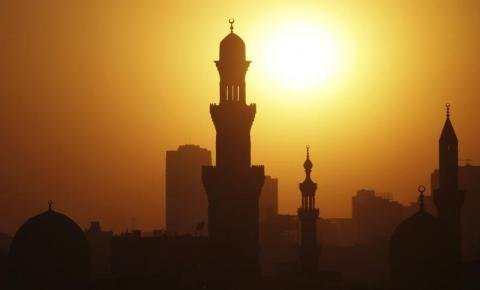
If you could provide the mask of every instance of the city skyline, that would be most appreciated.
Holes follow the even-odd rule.
[[[360,188],[371,188],[381,192],[393,192],[396,200],[406,203],[416,199],[414,189],[418,183],[428,184],[430,174],[438,166],[435,153],[430,150],[436,144],[444,115],[440,109],[447,102],[452,103],[452,116],[462,143],[460,159],[480,160],[478,130],[474,109],[480,89],[474,77],[479,64],[474,56],[479,44],[474,36],[477,21],[474,3],[440,5],[433,13],[434,2],[416,4],[420,14],[411,14],[408,5],[397,4],[392,7],[351,4],[351,8],[338,4],[283,4],[269,14],[262,12],[267,3],[250,13],[248,3],[234,7],[219,5],[219,15],[210,20],[182,8],[181,4],[169,4],[173,17],[164,17],[158,4],[147,1],[137,4],[119,4],[114,11],[108,5],[70,4],[56,7],[54,1],[46,1],[46,9],[40,9],[34,4],[24,8],[13,2],[2,2],[1,17],[7,22],[0,36],[8,40],[1,49],[1,105],[3,109],[1,207],[5,217],[0,223],[0,230],[12,233],[26,217],[41,211],[48,199],[54,200],[57,207],[68,213],[84,227],[92,220],[101,220],[105,228],[121,232],[135,219],[138,228],[151,229],[163,227],[164,153],[182,144],[191,143],[213,150],[213,133],[204,103],[214,102],[217,89],[214,69],[211,64],[217,52],[217,41],[229,27],[222,28],[228,15],[235,17],[237,30],[249,44],[247,57],[252,60],[247,81],[251,98],[262,109],[252,133],[254,163],[265,164],[267,172],[279,179],[279,212],[294,213],[298,203],[296,187],[302,173],[289,170],[302,159],[304,145],[309,144],[314,147],[317,167],[312,177],[321,184],[316,196],[325,217],[349,217],[351,196]],[[286,22],[301,18],[332,30],[336,37],[346,41],[356,57],[348,56],[353,68],[340,69],[330,85],[296,93],[269,80],[262,57],[265,44],[262,37],[281,32]],[[173,23],[178,25],[175,37],[164,28]],[[171,61],[179,54],[185,57],[182,63]],[[403,21],[395,15],[409,15],[409,23]],[[281,13],[293,6],[291,18]],[[97,14],[106,16],[89,18],[91,10]],[[385,38],[392,43],[389,47],[379,40]],[[418,164],[413,170],[407,166],[413,162]],[[352,148],[351,143],[357,140],[359,145]],[[22,209],[12,210],[21,203]],[[201,75],[205,82],[196,81]],[[197,126],[211,129],[196,130]]]
[[[166,218],[166,227],[151,227],[140,221],[150,213],[155,204],[143,205],[150,190],[140,191],[163,179],[152,178],[147,167],[140,165],[146,160],[155,163],[140,140],[129,135],[128,130],[111,118],[121,102],[109,103],[112,129],[95,125],[98,139],[84,139],[100,149],[109,133],[119,133],[123,138],[111,143],[101,155],[75,155],[72,147],[51,143],[53,152],[44,157],[61,160],[61,164],[47,163],[52,168],[42,171],[50,180],[30,170],[38,160],[22,159],[25,155],[8,151],[2,183],[4,191],[10,188],[25,193],[40,186],[48,190],[48,207],[24,219],[13,236],[0,230],[0,287],[12,290],[63,289],[129,290],[174,289],[245,290],[293,289],[370,290],[464,290],[477,289],[480,284],[480,237],[477,233],[479,216],[480,168],[461,156],[465,140],[459,132],[456,116],[463,117],[449,101],[444,104],[441,132],[434,133],[433,126],[425,127],[430,135],[437,135],[435,145],[427,149],[417,144],[409,157],[393,163],[387,158],[397,149],[419,140],[412,133],[392,147],[382,147],[382,136],[372,133],[372,126],[358,131],[351,125],[348,131],[351,142],[343,144],[353,159],[366,154],[371,161],[380,158],[391,165],[390,171],[364,163],[336,168],[328,161],[343,150],[337,146],[317,155],[333,144],[331,137],[343,129],[341,124],[330,123],[321,131],[323,138],[306,143],[303,165],[285,164],[286,178],[293,178],[303,166],[303,177],[297,180],[296,215],[282,213],[279,209],[279,178],[271,176],[267,166],[256,161],[254,152],[263,147],[256,142],[264,136],[302,140],[318,128],[316,122],[297,128],[295,118],[289,123],[294,131],[272,124],[267,132],[252,134],[264,107],[251,96],[250,82],[246,78],[252,66],[249,42],[238,32],[235,19],[229,18],[227,31],[218,43],[218,56],[214,62],[218,74],[216,100],[202,105],[209,108],[210,124],[216,134],[206,134],[202,123],[197,122],[189,138],[212,136],[216,150],[190,143],[163,152],[165,197],[157,193],[156,201],[165,206],[166,211],[155,210],[157,222],[162,216]],[[288,27],[280,26],[281,36],[275,33],[264,37],[270,50],[259,62],[269,63],[266,78],[254,77],[272,88],[269,92],[294,90],[287,102],[292,112],[298,113],[296,104],[310,105],[308,120],[331,114],[328,120],[333,122],[338,112],[330,110],[327,104],[336,100],[309,98],[307,92],[324,91],[345,81],[346,64],[354,49],[328,33],[326,27],[314,22],[296,22],[289,18]],[[417,179],[417,201],[405,205],[394,199],[391,192],[378,193],[371,187],[360,187],[351,198],[351,218],[339,217],[327,218],[337,207],[328,186],[340,180],[345,187],[367,179],[370,172],[387,185],[396,187],[388,175],[404,169],[405,174],[395,175],[407,185],[417,177],[415,171],[423,169],[418,159],[435,152],[438,169],[430,169],[430,195],[424,195],[428,188]],[[185,124],[197,121],[188,107],[192,103],[173,98],[166,101],[179,103],[179,111],[162,110],[161,117],[168,117],[160,128],[176,136]],[[0,218],[3,224],[15,227],[11,212],[19,216],[44,197],[41,191],[36,197],[19,203]],[[74,117],[56,104],[44,107],[46,113],[31,116],[50,120],[56,129],[69,128],[68,118],[58,120],[54,111]],[[52,142],[51,132],[30,128],[39,142],[28,143],[34,150],[41,141]],[[128,143],[128,156],[138,162],[132,169],[124,156],[120,160],[113,152]],[[129,211],[141,214],[129,216],[119,211],[118,204],[129,203],[132,192],[140,203],[129,205]],[[266,159],[279,148],[286,149],[296,143],[291,142],[267,144],[272,151],[260,156]],[[104,157],[110,160],[110,183],[98,171]],[[359,125],[365,120],[351,112],[343,115],[342,122]],[[84,150],[77,138],[82,129],[60,135]],[[130,124],[139,137],[146,129],[137,118]],[[131,183],[131,172],[149,182],[139,187]],[[113,227],[111,217],[116,224],[131,218],[130,223],[120,232]],[[374,123],[395,135],[393,123]],[[362,166],[358,176],[337,176],[355,169],[357,165]],[[62,187],[74,189],[59,197],[51,192]],[[83,121],[91,121],[97,125],[105,119],[81,115]],[[412,113],[408,119],[422,129],[424,119],[417,120]],[[75,208],[57,207],[57,197],[62,205],[66,198]],[[177,66],[187,70],[188,60],[179,57]],[[277,155],[272,160],[281,162],[295,155]],[[70,163],[63,154],[79,158],[80,163]],[[377,107],[375,112],[378,122],[385,107]],[[432,117],[435,104],[423,115]],[[25,197],[20,194],[13,196],[11,203]],[[83,224],[82,216],[89,218],[89,228]],[[277,121],[294,117],[284,113]],[[315,108],[314,103],[323,101],[325,106]],[[93,195],[86,206],[80,203]],[[401,121],[391,114],[389,121]],[[115,184],[117,191],[111,192],[110,184]],[[197,87],[195,83],[187,81],[189,87]],[[12,144],[18,140],[14,138],[4,144]],[[29,174],[16,176],[17,170]],[[266,103],[266,111],[275,107]],[[85,80],[66,77],[69,81]],[[62,9],[75,6],[67,3]],[[83,172],[82,165],[91,165]],[[16,89],[31,89],[28,85]],[[81,165],[73,171],[71,165]]]

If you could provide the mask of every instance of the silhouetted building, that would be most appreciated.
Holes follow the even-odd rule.
[[[434,191],[433,197],[438,213],[438,219],[424,210],[424,186],[419,187],[420,195],[420,211],[402,222],[396,229],[392,236],[390,246],[390,258],[392,279],[394,290],[417,288],[415,289],[462,289],[461,240],[461,221],[460,216],[464,198],[464,192],[458,189],[458,141],[450,119],[449,105],[447,103],[447,117],[439,141],[439,189]]]
[[[463,166],[459,166],[458,176],[459,188],[465,189],[465,202],[462,208],[461,214],[462,238],[461,236],[462,248],[462,255],[464,260],[471,261],[480,259],[480,178],[480,166],[475,166],[468,163]],[[431,175],[431,187],[432,191],[438,190],[440,186],[439,178],[440,179],[439,170],[437,168]]]
[[[98,221],[92,221],[89,228],[85,230],[85,234],[89,243],[91,260],[91,272],[93,276],[105,276],[111,273],[111,248],[113,233],[112,231],[103,231]]]
[[[203,166],[203,181],[208,197],[208,211],[209,237],[217,252],[212,259],[217,259],[217,268],[223,272],[225,277],[246,277],[258,275],[259,271],[258,257],[259,253],[259,198],[264,181],[264,166],[251,166],[251,156],[250,131],[256,112],[255,104],[247,105],[245,90],[245,75],[250,62],[245,59],[245,45],[242,39],[234,33],[231,26],[231,32],[220,42],[220,59],[215,62],[220,76],[220,104],[210,104],[210,114],[216,130],[216,166]]]
[[[8,253],[12,238],[9,234],[4,233],[0,233],[0,289],[7,289],[7,282],[8,262],[7,264],[8,258]]]
[[[284,230],[279,227],[278,200],[278,179],[269,176],[265,176],[264,184],[261,192],[259,204],[259,241],[261,250],[259,259],[262,272],[262,274],[269,274],[273,273],[274,267],[277,262],[282,259],[285,253],[289,253],[291,251],[280,248],[286,243],[283,243],[284,239],[281,235],[280,231]]]
[[[461,290],[475,290],[480,289],[480,259],[475,260],[467,262],[464,266],[464,288]]]
[[[317,224],[317,234],[319,241],[323,246],[331,246],[348,247],[354,245],[356,242],[356,231],[354,226],[353,219],[349,218],[324,218],[320,217]]]
[[[273,274],[277,265],[278,264],[287,261],[294,265],[298,258],[295,248],[298,243],[299,224],[297,215],[292,215],[278,214],[276,217],[260,224],[260,240],[261,250],[260,254],[261,262],[262,274]]]
[[[356,231],[356,239],[357,243],[366,244],[370,243],[376,239],[388,239],[394,229],[405,217],[405,206],[397,202],[383,196],[379,196],[372,190],[367,190],[363,189],[358,191],[356,195],[352,197],[352,217]]]
[[[278,214],[278,179],[269,176],[265,176],[264,184],[261,192],[259,204],[259,215],[260,223],[267,223],[275,218]]]
[[[189,289],[205,289],[211,277],[208,263],[211,256],[210,244],[207,237],[187,235],[171,236],[164,234],[149,236],[143,236],[139,230],[127,233],[123,233],[119,236],[114,236],[112,242],[112,272],[119,289],[139,290],[148,289]]]
[[[86,289],[89,279],[90,258],[88,242],[81,228],[72,220],[66,216],[51,209],[51,202],[46,212],[31,218],[22,225],[16,233],[10,246],[9,259],[9,282],[11,290],[38,290],[49,289],[56,290],[75,289],[82,290]]]
[[[202,222],[207,222],[207,213],[208,203],[206,194],[202,183],[201,176],[202,165],[211,165],[211,152],[197,145],[183,145],[174,151],[166,151],[166,228],[169,232],[181,234],[190,234],[194,233],[198,224]]]
[[[4,255],[8,254],[10,245],[12,240],[12,237],[8,234],[4,233],[0,233],[0,255]]]
[[[464,191],[459,190],[458,177],[458,140],[452,124],[450,120],[449,104],[447,104],[447,114],[446,119],[439,141],[439,189],[433,192],[434,202],[436,206],[439,220],[443,225],[445,232],[444,239],[449,242],[449,248],[448,257],[450,263],[452,278],[451,286],[460,288],[461,280],[461,210],[464,200]]]
[[[315,193],[318,185],[311,180],[311,172],[313,165],[309,158],[309,147],[307,147],[307,156],[304,165],[306,176],[304,181],[298,185],[301,192],[301,206],[298,210],[298,215],[300,222],[300,242],[298,250],[300,266],[302,273],[311,275],[318,271],[318,260],[321,248],[317,243],[317,221],[319,214],[319,210],[315,205]]]
[[[417,289],[421,290],[454,289],[461,289],[459,288],[448,288],[452,285],[447,286],[444,279],[448,279],[449,275],[448,270],[448,262],[445,258],[448,248],[444,239],[444,231],[439,220],[425,210],[423,204],[423,196],[424,188],[419,186],[420,196],[420,206],[419,211],[399,224],[393,233],[390,242],[389,257],[390,255],[391,277],[393,290],[404,290]]]

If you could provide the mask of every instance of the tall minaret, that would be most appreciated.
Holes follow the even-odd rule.
[[[440,188],[434,191],[434,201],[437,208],[439,221],[443,224],[445,231],[445,239],[448,243],[450,248],[450,252],[446,253],[449,260],[451,260],[452,267],[457,268],[457,277],[453,279],[459,279],[460,274],[461,252],[461,210],[464,200],[464,191],[458,189],[458,141],[452,124],[450,118],[450,105],[446,104],[446,119],[439,141],[439,158]]]
[[[313,165],[309,157],[309,148],[307,145],[307,156],[304,165],[306,175],[305,179],[299,186],[302,195],[301,202],[301,206],[298,210],[298,216],[300,220],[301,234],[301,239],[298,252],[301,271],[306,274],[314,274],[318,269],[318,260],[320,252],[320,247],[317,243],[316,230],[316,225],[319,214],[319,209],[315,207],[315,193],[318,185],[311,180],[311,170]]]
[[[220,76],[220,99],[219,104],[210,104],[210,112],[216,131],[216,166],[207,166],[203,168],[202,177],[208,198],[208,204],[209,237],[215,250],[215,254],[213,258],[221,271],[226,275],[255,275],[259,273],[258,254],[259,249],[258,232],[259,198],[264,180],[264,166],[251,166],[250,137],[250,131],[256,112],[255,104],[246,105],[245,86],[245,75],[250,62],[245,59],[245,45],[242,39],[233,32],[233,20],[230,20],[230,33],[220,42],[220,59],[215,62]]]

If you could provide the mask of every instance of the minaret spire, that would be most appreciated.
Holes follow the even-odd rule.
[[[449,249],[448,254],[450,266],[452,267],[452,280],[455,286],[448,289],[461,289],[461,245],[461,211],[464,201],[464,191],[459,190],[458,175],[458,140],[450,118],[450,104],[446,103],[446,119],[439,140],[439,188],[434,190],[433,195],[438,214],[438,218],[441,223],[446,235],[442,238],[449,244]]]
[[[301,225],[301,239],[298,251],[301,271],[305,274],[313,274],[317,272],[318,266],[318,259],[320,251],[320,247],[317,243],[316,230],[316,224],[319,214],[319,209],[315,207],[315,193],[317,188],[317,184],[311,180],[311,172],[313,165],[310,159],[310,147],[306,145],[306,159],[304,162],[303,166],[305,170],[305,179],[299,186],[301,193],[301,206],[298,210],[298,214]]]
[[[304,167],[306,174],[306,179],[304,180],[310,179],[311,172],[313,165],[310,159],[310,147],[308,144],[306,147],[306,159],[304,163]]]
[[[424,193],[426,189],[425,186],[421,185],[418,187],[419,197],[418,199],[419,203],[419,209],[420,211],[424,211]]]

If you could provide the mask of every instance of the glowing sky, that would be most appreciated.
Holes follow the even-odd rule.
[[[305,145],[310,144],[314,179],[318,183],[317,202],[323,217],[349,216],[350,198],[359,188],[372,188],[382,192],[393,192],[395,198],[405,203],[415,200],[417,184],[429,185],[429,174],[437,165],[436,143],[444,120],[444,103],[452,102],[452,119],[460,140],[460,157],[480,161],[480,123],[478,119],[480,104],[480,38],[480,1],[351,1],[86,1],[0,1],[0,231],[13,232],[26,218],[47,208],[47,199],[54,199],[54,207],[71,216],[85,227],[90,220],[100,220],[107,227],[122,232],[135,216],[137,226],[147,230],[164,225],[164,151],[190,142],[214,150],[214,129],[209,116],[209,104],[218,100],[218,75],[213,60],[218,58],[218,43],[228,32],[227,18],[236,17],[235,30],[247,43],[247,59],[252,60],[247,76],[247,101],[257,103],[257,114],[252,131],[252,161],[266,166],[266,173],[280,179],[280,208],[282,212],[294,212],[299,202],[298,182],[302,180]],[[308,70],[306,82],[287,83],[284,77],[296,77],[283,69],[280,59],[303,46],[280,47],[288,39],[309,39],[309,35],[316,35],[306,51],[318,50],[320,56]],[[299,70],[294,59],[284,59],[284,64]],[[304,61],[305,54],[298,54],[298,61]]]

